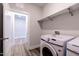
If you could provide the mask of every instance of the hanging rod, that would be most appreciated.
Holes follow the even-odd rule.
[[[73,15],[73,13],[70,7],[69,9],[68,7],[69,13],[72,17]]]

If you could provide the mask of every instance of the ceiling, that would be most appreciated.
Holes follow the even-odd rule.
[[[30,3],[32,4],[42,8],[43,7],[48,3]]]

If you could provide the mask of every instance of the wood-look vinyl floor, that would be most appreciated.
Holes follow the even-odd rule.
[[[40,56],[40,48],[35,48],[37,49],[30,50],[31,56]]]
[[[11,48],[13,49],[11,49],[12,53],[11,56],[40,56],[40,48],[36,48],[31,50],[26,50],[28,49],[24,48],[25,47],[21,45],[17,45]]]

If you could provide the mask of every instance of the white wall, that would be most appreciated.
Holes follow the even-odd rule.
[[[75,4],[76,3],[48,3],[43,9],[43,18],[54,14],[58,12],[67,8]]]
[[[79,35],[79,10],[77,10],[73,12],[74,16],[72,16],[68,13],[65,13],[54,18],[53,17],[53,21],[50,20],[43,22],[42,26],[43,24],[43,29],[42,33],[45,34],[49,33],[53,33],[53,30],[58,30],[62,32],[63,34],[64,30],[66,34],[69,33],[67,34],[71,34],[71,33],[75,35],[75,34],[78,35]]]
[[[9,4],[11,10],[12,9],[24,11],[28,13],[29,13],[29,19],[30,17],[29,21],[30,19],[29,24],[29,29],[30,33],[29,31],[30,36],[29,40],[30,38],[30,49],[36,47],[38,47],[40,44],[40,40],[41,30],[39,25],[37,21],[37,20],[41,18],[42,14],[42,12],[41,8],[38,7],[34,5],[26,3],[27,4],[21,4],[23,3],[19,4],[20,3],[16,4]]]
[[[28,11],[30,14],[30,44],[31,48],[34,47],[41,45],[40,44],[40,40],[41,30],[39,25],[37,21],[37,20],[41,18],[42,14],[42,12],[40,8],[36,6],[34,6],[30,4],[26,4],[25,7],[27,12]]]

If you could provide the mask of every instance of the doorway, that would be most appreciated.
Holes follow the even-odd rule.
[[[3,4],[0,3],[0,56],[3,56]]]
[[[14,56],[14,55],[22,55],[22,53],[23,53],[23,56],[25,52],[23,52],[24,51],[24,47],[28,45],[28,36],[30,36],[28,35],[29,33],[28,33],[29,31],[28,31],[28,15],[27,14],[20,11],[17,11],[17,10],[13,10],[14,9],[6,10],[6,9],[4,10],[4,20],[3,20],[3,24],[4,26],[3,26],[4,28],[3,28],[3,32],[4,32],[3,36],[4,38],[8,38],[8,40],[4,40],[4,45],[3,46],[4,46],[4,49],[3,49],[4,50],[4,56]],[[20,45],[21,47],[19,48],[19,46],[18,45]],[[19,50],[17,51],[17,49]],[[22,48],[23,50],[21,50]],[[18,52],[16,53],[16,51]],[[21,47],[23,47],[21,48]],[[27,44],[27,45],[26,44]],[[19,48],[19,49],[18,48]],[[21,51],[20,50],[21,50]]]

